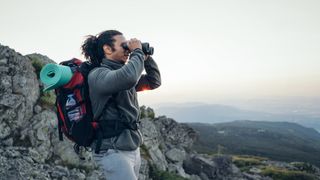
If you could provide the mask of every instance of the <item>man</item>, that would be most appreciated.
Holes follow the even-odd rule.
[[[137,91],[154,89],[160,86],[161,82],[160,73],[156,64],[151,56],[147,56],[143,53],[141,42],[135,38],[127,41],[120,31],[111,30],[100,33],[97,37],[91,36],[86,40],[82,47],[84,55],[94,63],[101,63],[100,67],[94,69],[90,72],[88,77],[89,91],[94,117],[99,119],[99,123],[101,128],[103,138],[99,154],[94,154],[95,161],[103,167],[104,172],[108,180],[134,180],[138,179],[141,161],[139,147],[142,143],[142,136],[138,128],[139,114],[139,105],[137,99]],[[121,44],[126,43],[130,51],[126,51]],[[94,141],[92,148],[96,148],[98,141]],[[141,74],[145,68],[146,74]]]

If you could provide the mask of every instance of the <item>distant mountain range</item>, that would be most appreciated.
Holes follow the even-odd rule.
[[[189,123],[187,124],[200,134],[198,141],[194,145],[195,150],[199,152],[206,153],[240,154],[260,156],[268,157],[275,160],[286,161],[303,161],[312,163],[316,165],[320,165],[320,133],[311,128],[304,127],[295,123],[283,122],[248,121],[235,121],[231,122],[213,124],[195,123]]]
[[[243,120],[266,121],[281,121],[294,122],[302,125],[306,127],[311,127],[319,131],[320,131],[320,118],[316,116],[311,116],[302,114],[288,113],[273,113],[265,112],[250,110],[245,110],[230,106],[215,104],[193,103],[185,103],[183,104],[170,104],[157,106],[155,109],[158,115],[165,115],[174,119],[180,122],[192,122],[211,123],[228,122],[236,120]]]

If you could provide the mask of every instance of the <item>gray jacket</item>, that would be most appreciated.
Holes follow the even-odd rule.
[[[101,150],[106,149],[113,148],[121,150],[134,150],[142,144],[142,137],[140,131],[127,128],[123,131],[116,122],[122,122],[119,124],[134,124],[139,121],[139,105],[137,99],[137,94],[136,92],[148,89],[154,89],[160,86],[161,82],[160,73],[154,60],[150,56],[145,62],[143,53],[141,49],[137,49],[131,53],[128,64],[126,64],[106,59],[102,60],[101,67],[96,68],[91,71],[88,76],[89,91],[94,117],[96,120],[100,116],[100,125],[102,126],[104,137],[110,137],[110,132],[114,132],[117,134],[115,138],[107,138],[103,140]],[[146,74],[142,75],[144,69],[146,70]],[[95,143],[93,143],[93,147],[95,147]]]

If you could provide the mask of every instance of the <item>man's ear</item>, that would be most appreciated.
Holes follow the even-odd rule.
[[[105,45],[103,46],[104,54],[109,55],[113,53],[111,52],[113,52],[111,47],[107,45]]]

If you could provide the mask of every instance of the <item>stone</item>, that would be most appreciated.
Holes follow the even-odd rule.
[[[167,171],[166,170],[168,166],[168,164],[166,160],[165,161],[165,157],[161,151],[158,147],[154,147],[149,150],[149,153],[151,157],[153,163],[157,168],[158,169],[163,171]]]
[[[201,179],[207,179],[205,178],[214,179],[219,179],[220,177],[224,177],[229,175],[232,174],[232,162],[231,157],[227,156],[222,156],[216,157],[210,160],[210,159],[205,158],[200,155],[196,154],[191,154],[183,163],[183,167],[187,174],[195,174],[201,177]]]
[[[11,76],[5,75],[1,75],[0,84],[0,93],[3,94],[11,94],[12,92],[12,80]]]
[[[172,149],[171,149],[165,153],[166,156],[170,161],[175,162],[183,162],[183,161],[186,157],[186,152],[184,150],[176,149],[178,148],[174,148]]]
[[[21,156],[20,152],[18,151],[11,150],[7,150],[6,152],[6,156],[9,158],[16,158]]]
[[[169,164],[168,167],[168,171],[171,172],[172,172],[184,178],[190,179],[190,175],[186,174],[183,168],[180,164]]]
[[[37,105],[34,107],[34,113],[39,114],[41,112],[42,108],[41,106]]]
[[[260,174],[262,172],[261,169],[255,168],[257,167],[253,167],[249,169],[249,172],[256,174]]]
[[[4,122],[3,122],[1,123],[0,124],[0,139],[3,139],[7,137],[11,134],[11,130],[9,126]]]
[[[24,97],[22,95],[10,94],[3,94],[0,98],[0,105],[4,105],[5,106],[13,109],[17,109],[18,108],[20,104],[24,102]]]
[[[31,157],[33,160],[34,161],[39,163],[43,163],[44,162],[44,158],[38,153],[40,152],[38,152],[33,148],[29,148],[29,153]]]
[[[5,140],[3,140],[3,145],[8,146],[12,146],[13,144],[13,138],[9,138]]]
[[[0,74],[7,74],[9,71],[9,67],[4,66],[0,66]]]
[[[0,59],[0,66],[2,66],[7,65],[8,61],[9,60],[5,58],[1,58],[3,59]]]

